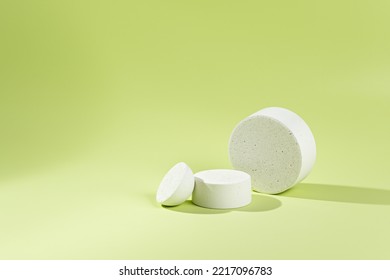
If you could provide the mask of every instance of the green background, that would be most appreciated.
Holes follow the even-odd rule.
[[[390,148],[390,2],[386,0],[354,1],[209,1],[17,1],[1,0],[0,6],[0,259],[390,259]],[[187,162],[195,172],[213,168],[231,168],[228,158],[228,141],[231,131],[241,119],[267,106],[287,107],[302,116],[311,127],[316,139],[318,152],[316,165],[305,181],[283,194],[273,196],[254,193],[251,206],[227,211],[199,208],[187,202],[177,207],[163,208],[153,200],[160,181],[169,168],[179,161]]]

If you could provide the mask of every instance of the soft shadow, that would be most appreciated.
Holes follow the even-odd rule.
[[[268,195],[265,195],[257,193],[253,193],[252,196],[252,202],[248,205],[244,207],[233,209],[234,211],[253,212],[263,212],[273,210],[280,207],[282,204],[279,200],[275,198]]]
[[[213,209],[201,207],[194,204],[189,200],[185,201],[185,202],[177,206],[163,206],[165,209],[178,212],[193,214],[221,214],[230,212],[234,211],[247,212],[263,212],[272,210],[277,208],[281,206],[281,202],[277,199],[270,196],[261,194],[253,193],[252,198],[252,202],[248,205],[240,208],[228,209]]]
[[[283,193],[279,194],[281,196],[297,198],[317,200],[339,202],[354,203],[361,204],[384,205],[390,205],[390,190],[372,188],[356,187],[351,186],[331,185],[319,184],[303,183],[297,185]]]
[[[164,206],[162,207],[168,210],[179,212],[191,214],[221,214],[230,212],[230,209],[214,209],[204,208],[196,205],[191,202],[191,201],[188,200],[183,203],[177,206]]]

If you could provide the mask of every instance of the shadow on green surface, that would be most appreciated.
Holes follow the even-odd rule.
[[[331,185],[319,184],[303,183],[297,185],[283,193],[280,194],[280,196],[297,198],[306,199],[327,201],[340,202],[363,204],[384,205],[390,205],[390,190],[371,188],[357,187],[347,186]]]
[[[260,194],[253,193],[252,200],[251,204],[244,207],[233,209],[211,209],[198,206],[194,204],[188,200],[182,204],[177,206],[163,206],[165,209],[178,212],[193,214],[221,214],[235,211],[244,212],[263,212],[272,210],[277,208],[281,206],[281,202],[277,199],[272,197]]]
[[[183,203],[177,206],[163,206],[165,209],[178,212],[193,214],[220,214],[227,213],[231,211],[230,209],[212,209],[200,207],[194,204],[189,200],[188,200]]]
[[[252,201],[249,205],[240,208],[234,209],[234,211],[247,212],[263,212],[273,210],[280,207],[282,204],[279,200],[275,198],[270,196],[257,193],[253,193],[252,196]]]

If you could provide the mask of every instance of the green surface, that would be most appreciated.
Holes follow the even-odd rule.
[[[0,259],[390,259],[390,148],[390,30],[390,1],[331,1],[27,1],[0,1],[0,222]],[[155,191],[166,171],[176,162],[185,161],[196,171],[213,168],[230,168],[227,149],[230,133],[239,120],[267,106],[286,107],[296,112],[306,120],[315,135],[318,153],[315,169],[304,182],[281,195],[273,196],[254,194],[253,203],[245,208],[228,211],[210,210],[196,207],[189,202],[177,207],[163,208],[154,202]]]

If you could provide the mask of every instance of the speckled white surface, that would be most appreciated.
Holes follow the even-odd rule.
[[[171,168],[166,174],[163,178],[159,186],[156,196],[156,201],[163,205],[169,206],[173,206],[178,205],[184,202],[187,198],[191,196],[194,188],[194,178],[193,173],[189,166],[182,161]]]
[[[193,203],[201,207],[221,209],[236,208],[248,205],[251,201],[251,180],[250,175],[244,172],[236,170],[214,169],[216,170],[208,170],[199,172],[195,174],[195,186],[192,198]]]
[[[261,110],[246,118],[238,124],[232,133],[229,143],[229,158],[234,168],[249,173],[252,178],[252,186],[254,190],[265,193],[274,194],[282,192],[286,190],[302,180],[309,174],[314,164],[316,156],[316,147],[314,138],[310,129],[303,119],[293,112],[283,108],[271,107]]]

